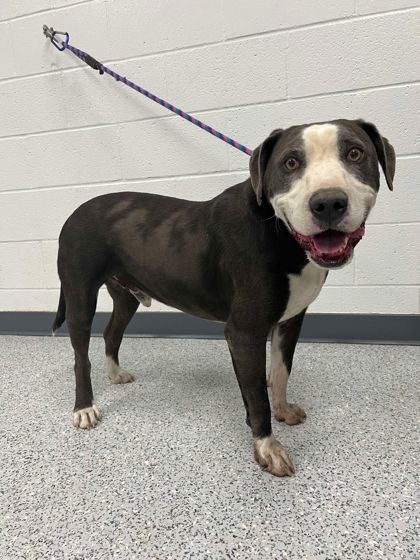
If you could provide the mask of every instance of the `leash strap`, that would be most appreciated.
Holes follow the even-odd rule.
[[[122,76],[112,70],[99,62],[89,54],[69,44],[69,33],[56,31],[51,27],[44,25],[43,30],[44,35],[51,40],[51,43],[60,51],[68,50],[92,68],[102,74],[106,73],[116,80],[133,89],[188,121],[213,135],[237,149],[245,153],[250,156],[252,155],[252,150],[213,128],[179,108],[175,106]],[[64,40],[57,39],[57,35],[65,36]]]

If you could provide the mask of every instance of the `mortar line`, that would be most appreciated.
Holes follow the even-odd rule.
[[[207,109],[188,109],[187,112],[194,113],[195,115],[202,116],[250,108],[267,107],[303,100],[337,96],[344,94],[357,94],[361,92],[377,91],[400,88],[411,86],[411,87],[420,85],[420,80],[414,81],[402,82],[394,84],[386,84],[378,86],[369,86],[362,88],[322,93],[302,96],[286,99],[280,99],[240,104]],[[79,126],[68,128],[49,129],[44,131],[37,132],[19,133],[0,137],[0,142],[10,139],[64,133],[103,128],[135,123],[142,123],[172,119],[177,119],[178,115],[166,115],[126,120]]]
[[[420,10],[420,7],[409,7],[400,9],[392,10],[370,14],[353,16],[349,16],[312,23],[301,26],[292,26],[274,30],[266,31],[229,38],[218,39],[217,41],[210,41],[182,47],[160,50],[131,57],[116,59],[109,58],[101,61],[104,65],[126,62],[163,55],[170,53],[175,53],[183,51],[194,50],[211,46],[222,45],[255,38],[275,35],[283,33],[321,27],[333,23],[340,23],[362,19],[365,20],[392,14],[396,14]],[[59,70],[52,70],[54,71],[42,72],[11,78],[6,78],[0,79],[0,83],[8,81],[23,79],[36,76],[53,74]],[[80,66],[62,69],[68,71],[73,71],[79,68]],[[0,25],[6,22],[0,22]],[[56,8],[63,9],[66,7]],[[95,0],[90,1],[95,2]]]

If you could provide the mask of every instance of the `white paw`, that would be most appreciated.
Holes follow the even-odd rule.
[[[288,455],[284,447],[272,435],[267,437],[255,440],[254,455],[257,462],[269,472],[278,477],[294,475],[295,471],[293,464]]]
[[[120,368],[119,369],[119,370],[113,373],[110,377],[111,383],[116,384],[121,384],[133,382],[136,378],[137,377],[133,374],[124,369]]]
[[[111,383],[116,384],[121,384],[133,382],[136,378],[136,376],[128,371],[122,368],[117,364],[109,357],[107,357],[107,373]]]
[[[93,428],[98,424],[102,417],[100,412],[94,403],[91,407],[89,407],[75,411],[73,415],[73,423],[75,427],[85,429]]]
[[[295,404],[287,403],[286,405],[274,407],[274,415],[277,421],[285,421],[286,424],[290,425],[294,425],[305,422],[306,417],[305,411]]]

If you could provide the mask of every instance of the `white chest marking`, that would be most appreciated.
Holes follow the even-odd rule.
[[[326,277],[327,271],[323,270],[312,263],[308,263],[302,270],[301,274],[288,274],[290,295],[286,309],[280,320],[284,321],[298,314],[316,299],[324,283]]]

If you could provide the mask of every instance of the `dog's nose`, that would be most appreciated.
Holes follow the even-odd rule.
[[[332,227],[338,223],[346,211],[348,206],[348,198],[346,194],[339,189],[332,188],[330,189],[324,189],[316,193],[310,198],[309,203],[310,209],[314,217],[319,224],[326,227]]]

